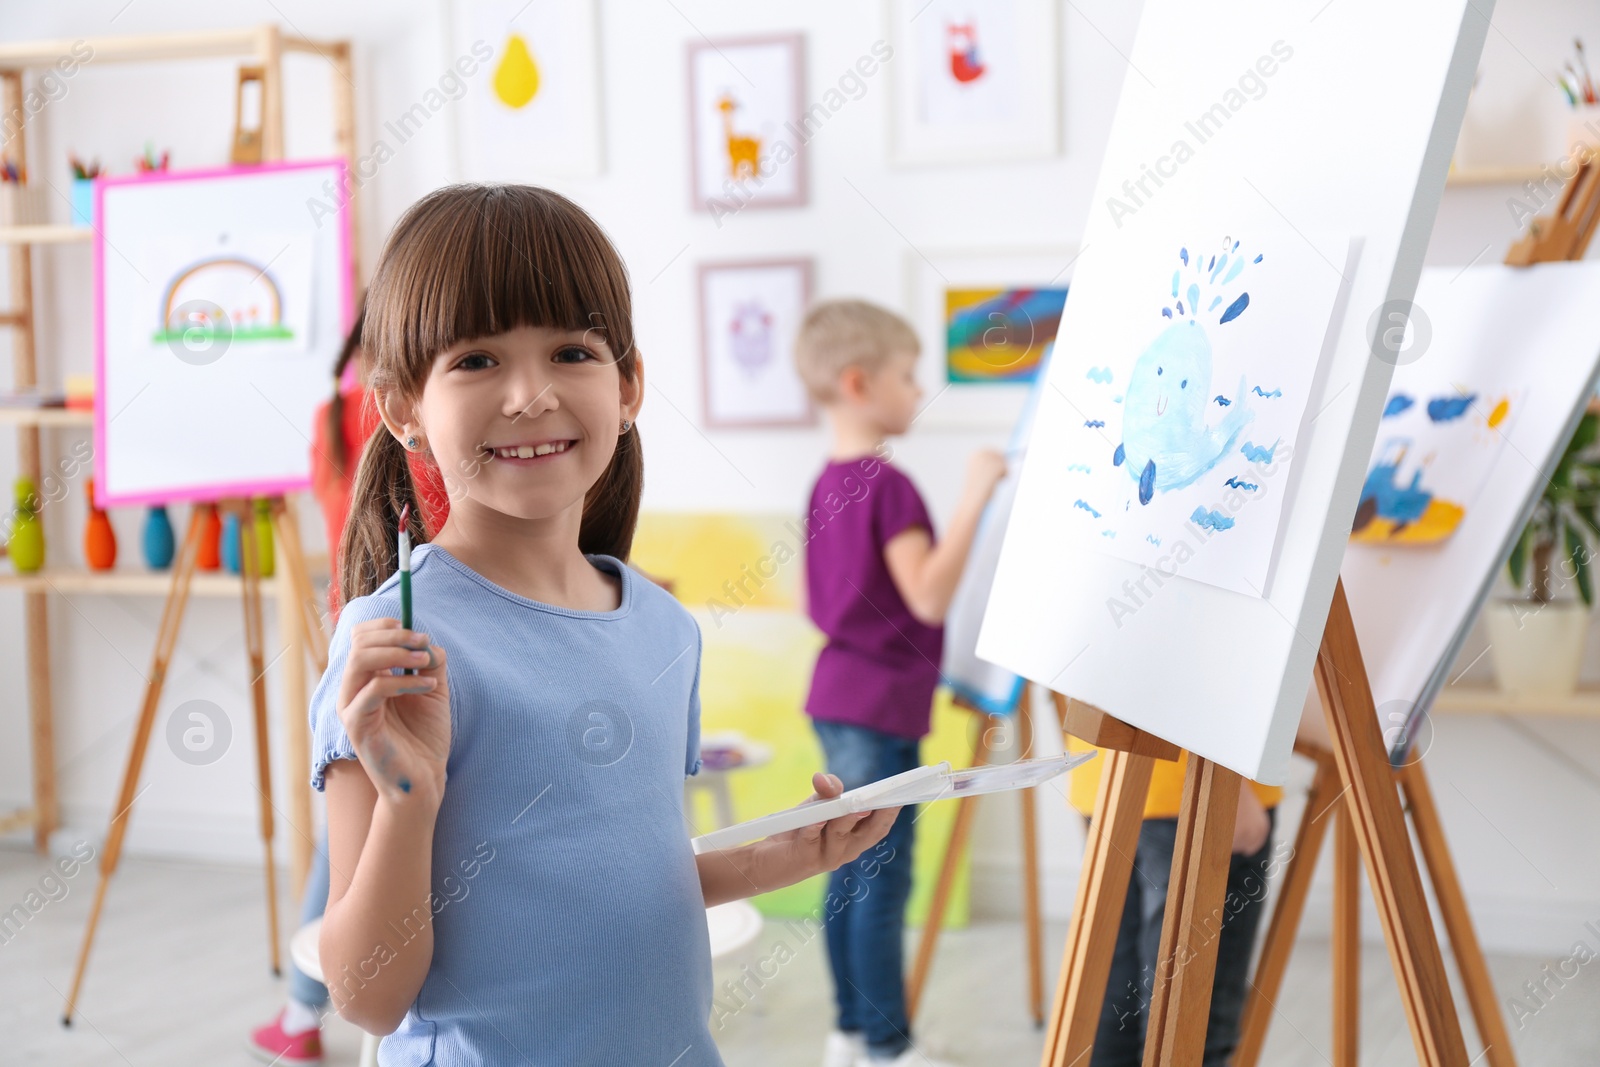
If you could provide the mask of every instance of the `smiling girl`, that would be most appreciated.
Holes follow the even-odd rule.
[[[626,268],[599,226],[568,199],[527,186],[448,186],[409,208],[390,236],[369,291],[364,338],[383,425],[362,456],[340,559],[344,607],[312,706],[313,785],[327,792],[331,881],[319,952],[339,1014],[384,1038],[380,1064],[720,1065],[708,1028],[712,983],[704,908],[790,884],[852,860],[886,833],[898,808],[841,819],[725,852],[694,856],[683,825],[682,780],[698,770],[700,632],[686,609],[627,565],[642,488],[642,449],[635,423],[643,396],[643,363],[634,343]],[[415,630],[401,629],[395,530],[408,506],[411,537],[424,540],[407,452],[429,456],[443,472],[453,500],[444,527],[411,555]],[[817,774],[816,794],[838,795],[838,779]]]

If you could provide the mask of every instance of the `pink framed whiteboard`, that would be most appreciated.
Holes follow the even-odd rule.
[[[96,499],[103,506],[280,494],[309,486],[313,415],[332,392],[331,369],[354,313],[344,161],[335,159],[106,178],[96,183],[94,258]]]

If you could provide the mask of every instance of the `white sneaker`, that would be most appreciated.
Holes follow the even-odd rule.
[[[823,1067],[856,1067],[865,1060],[866,1051],[864,1039],[860,1032],[848,1033],[832,1029],[828,1034],[825,1045]]]
[[[865,1067],[957,1067],[948,1061],[929,1058],[914,1046],[908,1048],[893,1060],[877,1060],[863,1056],[859,1063]]]

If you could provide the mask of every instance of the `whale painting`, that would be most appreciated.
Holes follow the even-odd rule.
[[[1058,352],[1051,378],[1068,406],[1058,424],[1064,442],[1056,477],[1064,524],[1079,547],[1141,563],[1161,576],[1181,575],[1257,596],[1264,595],[1295,446],[1343,276],[1336,266],[1349,255],[1349,239],[1322,237],[1317,245],[1290,229],[1263,224],[1202,241],[1160,233],[1120,242],[1099,276],[1103,289],[1088,298],[1115,303],[1117,329],[1098,330],[1094,345]]]
[[[1122,466],[1137,484],[1140,503],[1148,506],[1156,491],[1167,491],[1191,485],[1230,455],[1254,413],[1247,404],[1245,379],[1240,379],[1235,394],[1213,422],[1211,416],[1212,349],[1207,335],[1195,320],[1172,324],[1139,356],[1132,369],[1124,401],[1123,439],[1114,452],[1113,465]]]

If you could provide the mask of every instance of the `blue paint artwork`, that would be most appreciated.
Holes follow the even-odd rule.
[[[1241,447],[1240,451],[1247,459],[1253,462],[1271,462],[1278,442],[1270,446],[1258,446],[1246,441]]]
[[[1277,398],[1282,396],[1281,390],[1275,389],[1270,392],[1264,392],[1258,384],[1252,390],[1255,395],[1268,399]]]
[[[1241,403],[1234,405],[1217,426],[1206,425],[1206,415],[1210,396],[1212,352],[1205,328],[1191,320],[1170,325],[1135,361],[1127,388],[1122,441],[1112,458],[1115,465],[1126,465],[1128,474],[1138,484],[1140,502],[1147,505],[1157,490],[1164,492],[1190,485],[1230,453],[1254,412]],[[1244,384],[1241,380],[1238,399],[1244,398]]]
[[[1081,499],[1077,499],[1074,503],[1073,508],[1081,509],[1091,514],[1096,519],[1101,518],[1101,513],[1093,508],[1088,503]]]
[[[1066,469],[1067,473],[1075,472],[1092,473],[1090,466],[1083,464],[1071,464]]]
[[[1476,393],[1465,396],[1436,398],[1429,401],[1426,409],[1429,419],[1435,423],[1452,421],[1465,415],[1477,398]]]
[[[1242,481],[1236,477],[1229,477],[1224,484],[1226,487],[1239,489],[1247,491],[1254,491],[1259,489],[1259,485],[1255,483],[1251,483]]]
[[[1406,395],[1397,393],[1390,397],[1386,404],[1382,417],[1387,418],[1400,415],[1415,405],[1415,401]]]
[[[1225,324],[1237,318],[1245,311],[1249,304],[1249,296],[1247,292],[1242,294],[1228,307],[1219,320],[1219,324]]]
[[[1086,428],[1102,428],[1106,425],[1103,420],[1086,420],[1084,424]]]
[[[1110,384],[1113,379],[1113,374],[1109,367],[1090,367],[1086,374],[1086,378],[1091,381],[1102,384]]]
[[[1220,406],[1226,407],[1230,405],[1231,401],[1223,395],[1219,394],[1212,399]]]
[[[1191,517],[1191,521],[1203,529],[1209,529],[1213,531],[1222,531],[1230,529],[1235,525],[1235,520],[1215,510],[1208,510],[1203,507],[1197,507]]]

